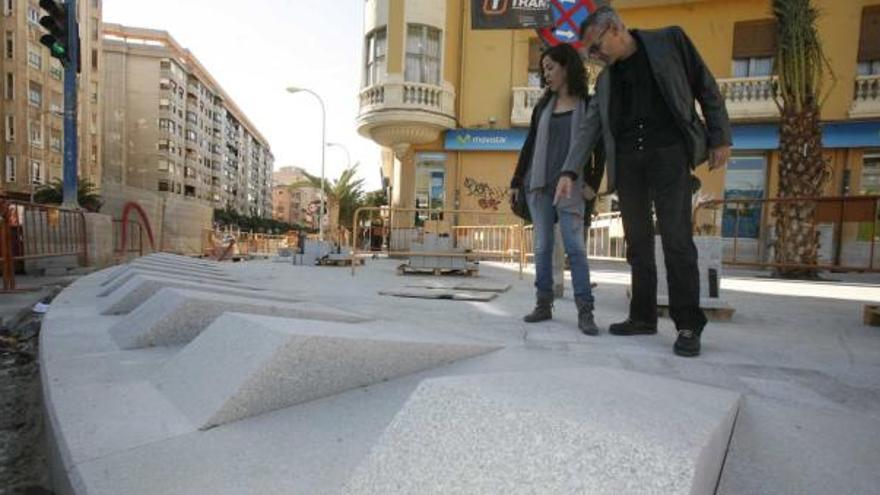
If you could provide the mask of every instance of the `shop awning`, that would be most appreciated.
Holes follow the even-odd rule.
[[[870,122],[843,122],[827,123],[822,125],[823,139],[823,147],[828,148],[880,148],[880,120]],[[733,133],[733,150],[776,150],[779,145],[779,135],[778,124],[761,124],[759,125],[734,125],[732,129]]]

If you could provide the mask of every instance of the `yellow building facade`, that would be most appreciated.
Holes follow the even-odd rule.
[[[365,5],[363,75],[358,122],[359,132],[390,151],[382,167],[389,184],[391,205],[398,207],[426,207],[508,213],[506,194],[534,104],[539,96],[537,65],[541,44],[534,29],[480,30],[471,29],[471,0],[366,0]],[[647,29],[678,24],[688,33],[719,82],[734,128],[734,159],[728,169],[709,172],[705,165],[698,168],[703,198],[775,197],[778,155],[778,109],[771,96],[773,54],[775,38],[769,0],[617,0],[612,2],[629,28]],[[823,138],[833,174],[825,193],[832,196],[880,193],[880,0],[813,0],[822,14],[818,25],[834,77],[828,76],[825,86],[830,92],[822,110]],[[767,212],[758,212],[754,224],[738,235],[757,238]],[[497,223],[514,220],[493,216],[457,220],[461,223]]]

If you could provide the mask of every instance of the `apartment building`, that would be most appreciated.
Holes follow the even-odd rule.
[[[276,220],[293,224],[303,225],[317,228],[317,213],[320,203],[320,189],[306,186],[290,189],[291,185],[305,182],[307,179],[302,168],[289,166],[283,167],[274,172],[273,203],[273,216]]]
[[[542,43],[534,29],[476,30],[471,27],[471,0],[365,0],[363,73],[358,122],[359,132],[393,153],[384,154],[383,174],[391,180],[390,204],[399,207],[430,207],[468,210],[507,211],[506,192],[534,105],[540,95],[538,64]],[[688,33],[717,79],[733,123],[733,160],[724,171],[709,172],[705,166],[697,168],[704,196],[719,199],[734,196],[769,198],[776,196],[778,168],[778,110],[771,93],[775,33],[769,0],[616,0],[612,3],[629,27],[644,28],[679,25]],[[822,111],[823,141],[832,173],[826,195],[880,194],[880,0],[814,0],[821,14],[818,27],[835,79],[828,75],[825,86],[831,91]],[[754,249],[766,242],[768,214],[758,207],[739,217],[739,227],[734,227],[732,211],[721,214],[723,236],[740,238],[741,249]],[[869,227],[848,227],[823,245],[839,244],[840,235],[862,242],[849,254],[854,258],[867,257]],[[590,10],[597,2],[579,0],[559,3],[566,8]],[[479,222],[499,222],[504,220],[486,216]],[[611,199],[602,208],[613,208]]]
[[[104,179],[107,184],[117,184],[157,193],[164,199],[179,199],[215,209],[231,207],[240,213],[269,218],[272,214],[272,172],[274,159],[267,141],[208,71],[188,49],[182,48],[168,32],[111,24],[103,24],[104,76],[106,95],[104,106]]]
[[[0,99],[3,133],[2,148],[3,164],[0,168],[0,193],[27,200],[39,186],[62,176],[63,136],[63,67],[38,40],[46,32],[39,24],[39,20],[44,14],[36,0],[2,0],[3,53],[0,62],[3,93]],[[102,110],[102,80],[103,58],[100,31],[102,15],[102,0],[82,0],[77,5],[81,44],[81,70],[78,87],[78,104],[79,176],[100,186],[102,166],[101,118]]]

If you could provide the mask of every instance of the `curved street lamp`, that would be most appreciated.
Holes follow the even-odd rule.
[[[323,100],[317,93],[309,89],[291,86],[286,89],[291,94],[302,92],[308,93],[316,97],[320,104],[322,115],[321,159],[321,202],[318,214],[319,232],[319,240],[324,241],[324,229],[323,218],[325,206],[325,150],[328,146],[326,142],[326,112]]]

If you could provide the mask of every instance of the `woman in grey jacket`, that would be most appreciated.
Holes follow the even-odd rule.
[[[543,51],[540,61],[544,94],[534,109],[528,135],[520,154],[518,164],[511,183],[513,204],[517,194],[525,194],[529,210],[534,226],[534,252],[536,271],[535,285],[537,302],[534,311],[523,318],[528,323],[552,319],[553,290],[552,261],[555,222],[559,221],[565,251],[569,259],[580,330],[589,336],[600,333],[593,316],[594,299],[591,290],[584,238],[585,219],[589,218],[593,201],[604,171],[604,160],[592,160],[587,164],[578,168],[567,169],[563,167],[574,140],[573,135],[585,116],[589,98],[585,68],[576,50],[568,44],[561,44]],[[559,180],[572,180],[576,191],[584,192],[553,200]]]

